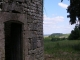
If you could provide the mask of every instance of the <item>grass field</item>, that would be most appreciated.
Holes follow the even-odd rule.
[[[78,40],[68,40],[56,41],[54,42],[50,41],[50,38],[45,38],[44,41],[44,50],[45,56],[45,60],[80,60],[80,41]]]

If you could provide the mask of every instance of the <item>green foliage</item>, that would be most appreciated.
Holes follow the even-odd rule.
[[[67,40],[57,41],[53,42],[48,39],[47,38],[44,42],[44,53],[49,55],[49,58],[51,54],[51,58],[52,57],[54,58],[49,60],[58,60],[58,59],[62,60],[80,60],[80,40]],[[55,58],[59,58],[57,59]]]
[[[49,37],[45,37],[44,39],[44,43],[46,40],[46,42],[50,42],[51,41],[48,41],[52,39]]]
[[[71,33],[68,38],[70,40],[80,40],[80,33],[79,26],[77,24],[74,29],[74,30],[71,31]]]
[[[60,41],[52,42],[49,40],[45,40],[44,45],[45,53],[49,53],[50,54],[55,53],[61,51],[65,52],[63,51],[68,52],[73,52],[80,51],[80,41],[78,40],[72,40],[68,41],[70,40],[66,40]]]
[[[52,39],[51,37],[51,41],[59,41],[61,39],[57,38],[53,37]]]
[[[80,42],[77,44],[72,46],[73,49],[79,51],[80,51]]]
[[[52,37],[51,40],[52,41],[54,42],[57,41],[67,40],[68,39],[64,37],[62,38],[57,38],[59,37],[55,38]]]
[[[67,9],[67,12],[70,14],[66,16],[70,18],[70,21],[71,25],[76,23],[78,17],[78,21],[80,24],[80,0],[70,0],[70,4]],[[60,1],[62,2],[63,0]]]
[[[70,5],[67,10],[68,14],[69,13],[68,17],[70,17],[70,23],[72,24],[76,23],[77,17],[79,22],[80,20],[80,0],[70,0]]]

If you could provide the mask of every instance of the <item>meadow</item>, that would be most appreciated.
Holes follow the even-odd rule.
[[[80,40],[65,40],[55,41],[51,41],[51,38],[47,37],[45,37],[44,40],[44,50],[45,56],[45,60],[80,60]]]

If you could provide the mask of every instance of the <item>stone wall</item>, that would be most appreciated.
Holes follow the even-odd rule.
[[[5,60],[5,30],[4,23],[7,21],[13,21],[11,22],[15,21],[15,22],[19,21],[23,23],[22,35],[23,39],[22,37],[23,45],[23,49],[22,47],[23,51],[22,50],[23,54],[22,52],[23,56],[23,60],[44,60],[44,56],[43,55],[44,51],[42,50],[44,50],[43,43],[43,0],[4,0],[4,1],[2,0],[0,4],[0,9],[1,7],[0,12],[0,60]]]

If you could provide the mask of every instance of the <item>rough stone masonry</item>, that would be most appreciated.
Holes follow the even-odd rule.
[[[43,0],[0,0],[0,60],[44,60],[44,56],[43,55],[44,51],[43,42]]]

